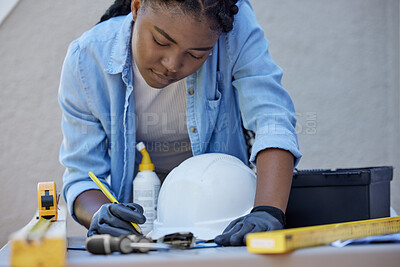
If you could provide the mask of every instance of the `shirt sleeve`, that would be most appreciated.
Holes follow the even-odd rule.
[[[68,209],[73,218],[77,220],[73,210],[74,202],[78,195],[87,190],[94,189],[99,189],[96,184],[92,181],[88,175],[88,171],[93,171],[110,191],[110,189],[104,178],[108,176],[110,171],[110,163],[107,146],[107,140],[105,132],[100,122],[93,114],[93,105],[89,102],[90,96],[87,91],[82,74],[82,69],[79,61],[81,51],[78,41],[74,41],[70,45],[63,65],[60,82],[58,99],[62,112],[62,125],[63,139],[59,156],[60,161],[66,168],[63,178],[63,195],[67,203]]]
[[[297,165],[301,157],[299,150],[297,135],[295,130],[296,120],[296,116],[293,103],[288,93],[281,85],[282,71],[280,67],[275,64],[268,50],[268,42],[261,27],[258,23],[254,12],[248,1],[240,1],[239,12],[235,18],[234,29],[227,36],[230,59],[233,65],[233,85],[236,89],[244,127],[255,132],[255,141],[252,147],[250,158],[250,162],[255,165],[256,156],[258,152],[267,148],[279,148],[291,152],[295,159],[295,166]]]

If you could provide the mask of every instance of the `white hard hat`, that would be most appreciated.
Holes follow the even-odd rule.
[[[212,239],[223,232],[227,225],[233,220],[250,212],[253,207],[256,189],[256,177],[254,172],[240,160],[230,155],[217,153],[209,153],[189,158],[172,170],[165,180],[160,190],[158,201],[157,219],[154,222],[154,230],[148,234],[150,238],[157,239],[165,235],[177,232],[192,232],[197,239]]]

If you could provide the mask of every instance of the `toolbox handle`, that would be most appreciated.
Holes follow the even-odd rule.
[[[348,171],[342,172],[334,171],[336,172],[331,172],[321,173],[321,175],[329,176],[338,175],[359,175],[363,172],[355,171]]]

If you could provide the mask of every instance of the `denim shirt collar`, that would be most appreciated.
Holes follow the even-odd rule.
[[[114,74],[121,73],[127,65],[131,59],[131,34],[133,25],[132,12],[126,16],[123,23],[121,29],[117,33],[116,37],[113,42],[110,57],[106,65],[105,71],[110,74]]]

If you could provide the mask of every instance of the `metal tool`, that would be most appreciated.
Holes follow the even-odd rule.
[[[194,247],[195,243],[195,238],[192,232],[177,232],[175,233],[169,234],[162,237],[157,240],[157,243],[160,243],[169,244],[171,247],[181,249],[186,249]]]
[[[246,238],[246,243],[248,251],[252,253],[271,254],[283,253],[297,249],[321,245],[327,245],[337,240],[345,240],[376,235],[390,234],[400,232],[400,216],[398,217],[392,217],[377,219],[365,220],[342,223],[314,226],[289,229],[257,233],[249,233]]]
[[[146,253],[152,250],[166,249],[170,249],[171,246],[166,244],[161,244],[155,243],[150,239],[143,236],[133,235],[127,235],[118,237],[114,237],[108,234],[102,234],[100,235],[94,235],[87,238],[85,242],[85,247],[88,252],[95,254],[110,254],[114,252],[119,252],[123,254],[134,253]]]
[[[208,240],[196,241],[192,232],[178,232],[176,233],[168,234],[155,241],[149,238],[143,236],[133,235],[127,235],[118,237],[114,237],[108,234],[96,235],[87,238],[85,242],[85,247],[88,252],[95,254],[110,254],[114,252],[119,252],[123,254],[134,253],[146,253],[153,250],[187,249],[203,248],[218,247],[212,240]]]

